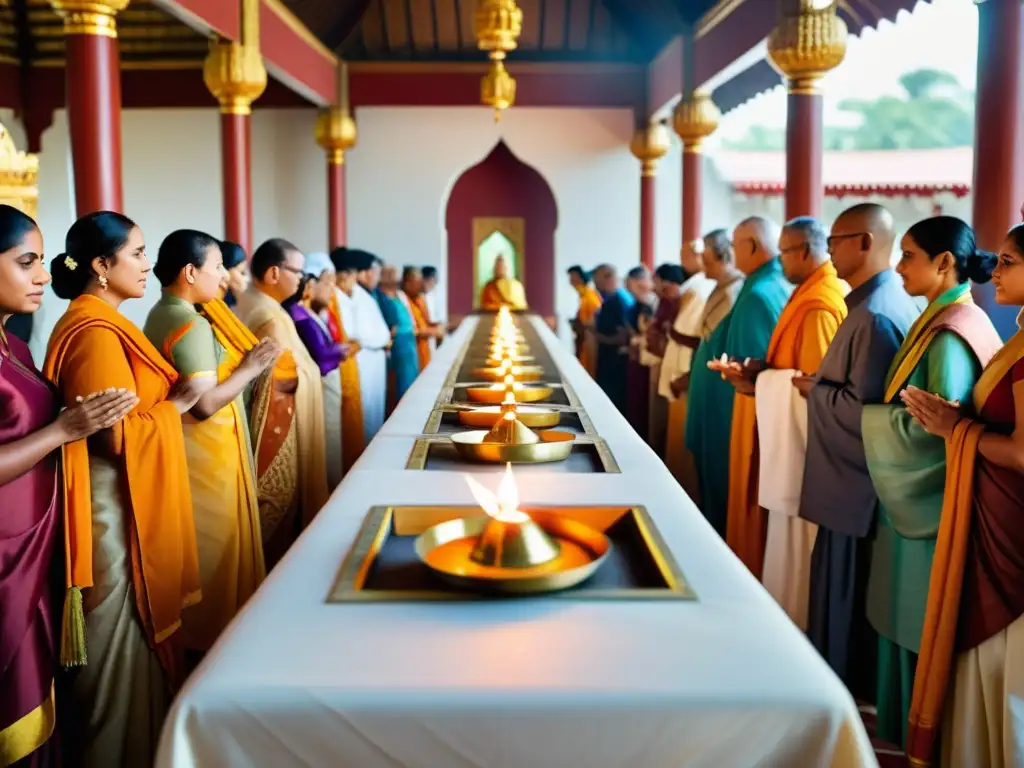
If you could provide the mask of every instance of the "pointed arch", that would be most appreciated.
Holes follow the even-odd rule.
[[[455,182],[445,207],[445,226],[448,246],[447,279],[448,310],[451,316],[466,315],[473,309],[475,294],[474,274],[477,257],[473,223],[486,219],[523,220],[522,254],[514,254],[522,267],[521,275],[531,310],[543,316],[554,316],[555,278],[555,259],[554,246],[558,215],[555,197],[549,184],[539,172],[516,156],[503,140],[499,140],[483,160],[465,171]]]

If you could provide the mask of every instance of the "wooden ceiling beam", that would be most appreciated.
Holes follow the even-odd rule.
[[[329,48],[336,51],[342,46],[361,21],[370,5],[371,0],[354,0],[348,9],[340,14],[337,21],[328,29],[322,37],[324,44]]]

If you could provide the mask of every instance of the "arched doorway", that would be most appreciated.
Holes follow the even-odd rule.
[[[551,188],[539,172],[516,157],[503,141],[499,141],[483,161],[465,171],[454,184],[446,206],[445,222],[448,246],[447,269],[449,315],[453,317],[467,314],[473,309],[481,285],[491,278],[493,261],[499,255],[505,256],[511,274],[523,282],[531,310],[543,316],[554,316],[555,275],[554,236],[557,225],[557,207]]]

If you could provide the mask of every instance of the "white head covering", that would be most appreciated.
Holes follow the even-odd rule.
[[[306,254],[304,262],[303,269],[304,273],[313,277],[318,278],[326,271],[334,272],[334,267],[327,253],[319,252]]]

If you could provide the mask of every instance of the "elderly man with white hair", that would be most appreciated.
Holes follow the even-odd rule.
[[[771,336],[781,313],[793,289],[783,272],[779,259],[779,226],[766,218],[754,216],[745,220],[734,230],[732,243],[736,267],[747,277],[732,309],[709,338],[701,343],[693,363],[690,397],[702,403],[701,409],[690,409],[687,415],[686,445],[695,457],[699,479],[702,512],[718,533],[725,538],[729,488],[730,440],[735,390],[722,376],[723,362],[765,358]]]

